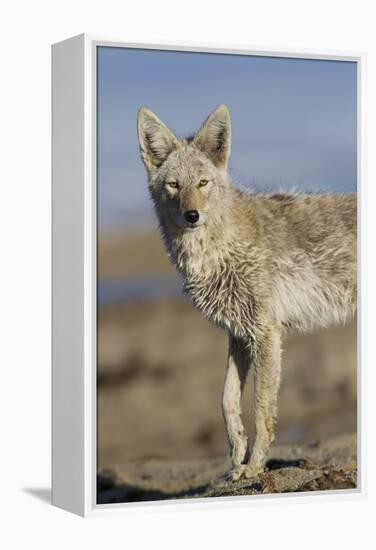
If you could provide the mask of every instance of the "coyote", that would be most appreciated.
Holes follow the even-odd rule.
[[[274,438],[274,426],[277,415],[277,395],[280,382],[281,362],[281,338],[290,330],[307,331],[336,322],[344,322],[355,312],[356,303],[356,195],[327,193],[314,194],[296,193],[254,194],[236,188],[230,180],[227,170],[231,145],[231,122],[228,108],[222,104],[210,114],[195,136],[180,140],[151,110],[141,108],[138,115],[138,134],[141,155],[148,174],[149,188],[159,220],[162,236],[170,258],[183,279],[185,291],[207,319],[228,332],[228,358],[222,400],[222,407],[230,448],[232,463],[229,478],[233,480],[256,477],[262,470],[270,445]],[[255,411],[256,434],[252,452],[248,451],[248,438],[241,419],[241,396],[251,365],[254,375]]]

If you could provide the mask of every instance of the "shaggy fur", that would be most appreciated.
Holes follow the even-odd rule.
[[[148,173],[150,189],[169,256],[183,278],[185,290],[206,318],[216,325],[227,330],[229,337],[229,350],[222,405],[233,465],[229,476],[234,480],[253,477],[261,471],[271,442],[274,438],[274,425],[277,414],[277,394],[280,382],[281,356],[281,339],[286,330],[308,331],[335,322],[345,322],[354,312],[356,304],[356,196],[348,194],[291,194],[253,195],[237,189],[229,180],[227,169],[231,143],[231,125],[228,108],[222,104],[209,116],[195,137],[188,139],[179,139],[149,110],[141,108],[138,118],[138,130],[141,155]],[[254,372],[256,437],[251,454],[241,417],[241,395],[251,364]],[[187,220],[187,211],[195,211],[199,218],[193,222]]]

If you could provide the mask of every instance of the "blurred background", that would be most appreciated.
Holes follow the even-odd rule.
[[[299,189],[309,191],[356,192],[356,104],[356,64],[341,62],[100,47],[98,55],[98,325],[98,469],[111,469],[124,462],[156,459],[183,460],[227,455],[228,448],[220,406],[227,352],[225,334],[210,325],[181,293],[181,283],[168,261],[162,245],[147,188],[146,173],[139,156],[136,127],[137,110],[142,106],[150,107],[179,136],[193,133],[217,104],[226,103],[232,113],[233,137],[230,171],[233,179],[239,186],[260,191]],[[284,343],[283,370],[276,443],[314,443],[319,439],[356,430],[356,323],[317,332],[312,335],[291,337]],[[249,382],[244,399],[244,421],[252,436],[252,386]]]

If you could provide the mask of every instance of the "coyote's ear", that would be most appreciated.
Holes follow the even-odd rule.
[[[161,165],[166,159],[173,149],[177,146],[178,142],[177,138],[155,114],[146,108],[141,108],[138,114],[138,135],[141,154],[144,163],[148,171]]]
[[[198,132],[193,141],[196,146],[210,158],[217,167],[226,169],[230,155],[231,149],[231,123],[229,109],[224,105],[219,105],[208,117]]]

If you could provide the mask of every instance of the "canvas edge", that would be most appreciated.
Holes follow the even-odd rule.
[[[366,161],[366,141],[367,91],[366,87],[367,71],[367,55],[364,51],[360,56],[358,61],[357,84],[357,163],[358,195],[358,217],[357,221],[358,235],[358,264],[357,268],[358,290],[357,335],[357,449],[358,471],[358,488],[362,495],[367,496],[367,425],[368,421],[367,414],[367,326],[366,322],[367,316],[367,258],[366,254],[367,244],[367,235],[366,231],[367,219],[367,184]]]
[[[85,88],[84,81],[84,37],[81,35],[52,46],[52,334],[52,457],[52,504],[80,515],[85,514],[84,497],[85,476],[84,459],[85,452],[84,401],[85,376],[82,367],[84,360],[84,221],[83,212],[85,200],[83,183],[84,175],[84,148],[85,144],[84,125]]]

